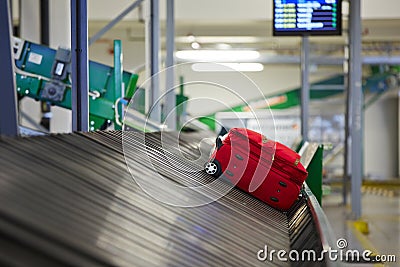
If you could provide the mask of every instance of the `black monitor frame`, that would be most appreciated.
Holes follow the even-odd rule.
[[[327,36],[335,36],[342,35],[342,0],[337,0],[337,17],[336,15],[337,21],[337,26],[335,30],[294,30],[292,31],[288,30],[284,31],[280,31],[280,30],[275,28],[275,14],[276,16],[275,7],[275,0],[273,0],[273,17],[272,24],[273,36]]]

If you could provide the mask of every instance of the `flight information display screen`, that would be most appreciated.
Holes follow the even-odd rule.
[[[273,35],[277,36],[306,35],[341,35],[342,27],[341,4],[341,0],[274,0],[273,9]]]

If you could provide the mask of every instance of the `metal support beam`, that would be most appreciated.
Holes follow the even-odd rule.
[[[88,78],[88,32],[87,9],[87,0],[71,0],[71,52],[72,60],[71,58],[72,86],[72,127],[73,131],[88,131],[89,103],[88,95],[89,91]]]
[[[350,6],[349,19],[349,80],[350,107],[351,111],[350,125],[349,130],[351,141],[350,153],[351,157],[351,196],[352,214],[355,219],[359,219],[361,215],[361,195],[362,173],[362,160],[363,156],[362,149],[363,132],[362,125],[362,106],[363,102],[362,81],[361,32],[361,16],[360,12],[361,8],[361,0],[353,0],[349,2]]]
[[[154,121],[160,123],[161,121],[161,107],[159,99],[160,95],[159,77],[160,63],[160,38],[159,15],[159,0],[147,0],[146,30],[146,70],[147,76],[150,80],[150,85],[149,92],[147,96],[148,100],[148,107],[147,109],[150,114],[150,118]]]
[[[100,30],[89,39],[89,46],[93,44],[95,42],[100,38],[113,27],[120,21],[128,14],[137,7],[144,1],[142,0],[137,0],[122,12],[115,18]]]
[[[291,56],[285,55],[263,55],[261,54],[260,58],[259,58],[253,62],[261,63],[265,65],[280,64],[300,64],[301,60],[299,56],[295,55]],[[393,65],[400,65],[400,56],[391,55],[389,56],[364,56],[362,59],[362,63],[365,65],[378,65],[382,64]],[[347,60],[345,57],[327,56],[310,56],[310,64],[325,65],[330,65],[337,66],[342,65]],[[189,60],[185,60],[179,59],[178,63],[186,62],[190,62]],[[246,62],[246,60],[239,60],[236,62]]]
[[[49,45],[50,43],[50,28],[49,9],[49,0],[40,0],[40,27],[41,39],[41,43],[45,45]]]
[[[165,112],[165,116],[167,116],[166,123],[168,127],[172,130],[176,130],[177,124],[176,101],[176,97],[174,85],[174,61],[175,39],[175,35],[174,12],[174,0],[167,0],[166,35],[166,95]]]
[[[343,64],[345,76],[344,80],[346,91],[345,120],[345,129],[344,152],[344,159],[343,176],[343,180],[342,195],[343,205],[347,205],[348,193],[348,183],[350,178],[351,172],[351,158],[350,147],[351,141],[350,143],[351,110],[351,102],[349,84],[349,54],[348,47],[346,47],[344,52],[347,60]]]
[[[40,34],[41,44],[49,46],[50,44],[50,16],[49,11],[50,9],[49,4],[49,0],[40,0]],[[50,103],[46,101],[41,101],[41,110],[42,116],[40,124],[48,131],[50,130],[50,120],[52,116]]]
[[[114,95],[113,99],[118,103],[118,99],[124,98],[123,82],[122,78],[123,74],[123,63],[122,48],[122,44],[121,40],[114,40]],[[122,121],[123,119],[123,110],[122,106],[117,104],[115,107],[115,112],[118,112],[119,116],[118,120]],[[114,129],[119,130],[121,130],[121,125],[119,125],[117,121],[114,125]]]
[[[387,64],[388,65],[400,65],[400,56],[364,56],[362,60],[362,64],[371,65]]]
[[[302,38],[301,57],[301,80],[302,84],[301,89],[301,134],[304,141],[308,141],[309,117],[309,101],[310,95],[309,72],[310,59],[309,55],[310,51],[309,46],[309,39],[307,35]]]
[[[0,57],[2,61],[0,65],[0,82],[1,86],[0,109],[0,135],[13,136],[18,136],[17,108],[16,102],[17,102],[15,86],[15,80],[13,66],[13,52],[11,44],[12,30],[10,8],[10,0],[0,0],[0,35],[2,39],[0,42]]]

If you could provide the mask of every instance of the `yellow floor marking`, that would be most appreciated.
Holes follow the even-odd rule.
[[[353,233],[356,237],[358,240],[360,244],[364,249],[372,251],[372,255],[380,255],[380,253],[378,251],[372,244],[368,239],[355,225],[355,222],[357,221],[347,221],[349,229],[351,229]],[[384,265],[385,264],[379,263],[377,263],[372,266],[379,267],[380,267]]]

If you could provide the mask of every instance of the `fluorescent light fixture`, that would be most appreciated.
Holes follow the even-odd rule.
[[[253,60],[259,58],[260,54],[258,51],[246,50],[183,50],[176,52],[176,57],[180,59],[191,61],[199,61],[222,62],[230,62],[234,61]]]
[[[187,36],[187,41],[190,43],[194,42],[196,39],[194,35],[191,34]]]
[[[255,43],[264,42],[268,39],[266,37],[244,36],[198,36],[194,37],[193,35],[188,35],[190,36],[177,36],[175,39],[176,42],[181,43],[190,43],[194,41],[196,41],[200,43]]]
[[[232,49],[232,46],[230,44],[224,43],[218,43],[217,45],[216,43],[216,48],[223,50],[223,49],[225,50]]]
[[[192,48],[195,49],[200,49],[201,47],[201,45],[197,42],[192,42],[191,45]]]
[[[232,72],[236,71],[245,72],[258,72],[263,70],[264,68],[262,64],[260,63],[196,63],[192,64],[192,70],[198,72]]]

